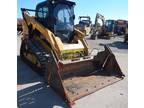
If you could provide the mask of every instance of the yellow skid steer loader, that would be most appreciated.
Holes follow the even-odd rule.
[[[89,52],[88,48],[88,44],[84,38],[84,34],[78,30],[74,28],[74,18],[75,20],[74,9],[75,3],[70,1],[64,0],[48,0],[37,4],[37,5],[35,10],[22,8],[22,13],[24,21],[23,28],[23,34],[21,47],[20,52],[21,59],[27,63],[32,67],[37,70],[41,73],[44,74],[45,78],[48,83],[63,99],[67,101],[70,106],[74,104],[74,101],[82,97],[92,93],[98,90],[114,83],[123,79],[124,75],[121,70],[116,60],[114,55],[109,47],[105,46],[105,50],[97,53],[98,54],[93,55]],[[35,12],[35,16],[30,16],[30,12]]]
[[[92,22],[90,16],[79,16],[79,21],[80,19],[79,24],[75,25],[75,28],[79,30],[85,34],[85,36],[87,36],[91,33],[92,27]]]

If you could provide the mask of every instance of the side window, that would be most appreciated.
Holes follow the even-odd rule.
[[[39,18],[43,18],[42,9],[43,8],[39,8],[38,12],[38,16]]]
[[[39,18],[46,18],[46,17],[48,13],[48,7],[45,6],[38,9],[38,14],[37,14]]]
[[[45,19],[48,13],[48,7],[43,7],[43,16]]]

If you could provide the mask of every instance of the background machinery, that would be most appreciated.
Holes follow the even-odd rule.
[[[92,24],[90,16],[79,16],[79,24],[75,25],[76,28],[82,32],[87,36],[90,34],[92,26]]]
[[[128,21],[126,20],[116,20],[115,27],[115,33],[118,35],[125,35],[126,34],[126,30],[128,27]]]
[[[23,25],[23,19],[18,18],[17,21],[17,34],[19,34],[17,35],[22,34],[23,30],[22,23]]]
[[[124,41],[125,43],[128,42],[128,23],[126,28],[125,28]]]
[[[114,37],[114,30],[115,24],[115,20],[105,20],[105,17],[102,15],[98,13],[97,12],[95,19],[95,23],[92,29],[92,33],[90,38],[93,39],[97,38],[95,37],[99,38],[110,39],[113,35]],[[101,24],[98,22],[101,21]]]
[[[98,51],[94,55],[89,51],[87,42],[84,38],[84,34],[80,31],[74,28],[74,21],[75,17],[74,10],[75,3],[70,1],[64,0],[48,0],[37,4],[37,5],[35,10],[31,9],[27,9],[21,8],[24,21],[23,28],[24,28],[23,33],[22,41],[20,51],[20,55],[21,59],[44,76],[49,85],[67,102],[70,106],[74,104],[74,101],[82,97],[92,93],[102,88],[112,84],[123,79],[124,75],[121,70],[116,60],[114,55],[109,47],[105,46],[105,51]],[[35,16],[30,16],[30,12],[35,12]]]
[[[115,25],[115,29],[114,30],[115,34],[120,35],[124,35],[124,42],[128,42],[128,21],[126,20],[116,20],[118,21],[114,21],[116,22]]]
[[[104,28],[105,20],[104,16],[98,13],[97,12],[95,19],[95,23],[92,28],[92,33],[90,38],[93,39],[94,39],[98,36],[99,36],[103,33],[105,29]],[[101,20],[101,24],[97,21],[100,20]]]
[[[115,20],[106,20],[105,23],[105,35],[112,36],[110,37],[114,36],[115,32],[114,33],[115,27]]]

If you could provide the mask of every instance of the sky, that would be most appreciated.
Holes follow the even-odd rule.
[[[96,13],[98,13],[102,14],[105,18],[106,19],[115,19],[115,20],[119,19],[123,19],[128,20],[128,0],[70,0],[76,2],[75,11],[75,17],[76,15],[75,23],[78,23],[78,18],[79,16],[83,16],[87,15],[91,17],[93,24],[95,20]],[[24,8],[35,9],[36,5],[42,1],[45,1],[43,0],[17,0],[17,17],[20,18],[22,17],[20,8]]]

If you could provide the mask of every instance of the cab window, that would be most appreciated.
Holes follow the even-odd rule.
[[[38,15],[37,13],[38,18],[46,18],[46,17],[48,13],[48,7],[44,6],[45,7],[41,7],[36,11],[38,11]]]

